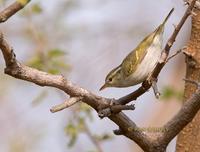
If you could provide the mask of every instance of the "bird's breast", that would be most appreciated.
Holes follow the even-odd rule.
[[[156,36],[153,41],[153,42],[147,50],[147,52],[144,58],[141,62],[137,67],[136,71],[128,77],[126,81],[127,85],[131,86],[134,85],[138,84],[144,81],[153,70],[161,55],[162,49],[162,34],[157,36]]]

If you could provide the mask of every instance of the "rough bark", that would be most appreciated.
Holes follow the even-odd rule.
[[[187,45],[187,49],[185,50],[186,56],[186,78],[192,80],[194,80],[198,82],[200,81],[200,10],[195,8],[194,13],[195,15],[192,16],[192,27],[190,40]],[[194,118],[191,123],[190,123],[182,130],[178,136],[176,148],[177,152],[184,152],[188,151],[195,152],[199,152],[200,148],[200,111],[199,111]],[[196,86],[195,86],[190,83],[185,83],[184,100],[184,102],[186,102],[196,90]]]

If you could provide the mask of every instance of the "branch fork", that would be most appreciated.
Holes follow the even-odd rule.
[[[122,111],[123,110],[135,110],[135,105],[134,104],[130,105],[121,105],[117,104],[115,105],[111,105],[110,107],[103,109],[99,110],[98,113],[99,117],[102,118],[111,116],[112,114],[116,114]]]

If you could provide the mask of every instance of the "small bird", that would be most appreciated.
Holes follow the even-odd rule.
[[[174,10],[174,8],[173,7],[165,19],[155,30],[155,31],[150,34],[144,38],[134,50],[127,55],[120,65],[115,68],[109,72],[110,73],[106,76],[105,83],[100,89],[101,90],[102,90],[108,87],[128,87],[139,84],[146,80],[149,75],[153,70],[161,55],[162,50],[163,36],[164,28],[165,24],[171,15]]]

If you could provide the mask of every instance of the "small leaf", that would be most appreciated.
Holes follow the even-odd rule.
[[[74,146],[76,142],[77,138],[77,136],[75,135],[73,135],[70,140],[68,144],[68,148],[69,146],[70,148]]]
[[[60,72],[60,70],[53,68],[55,69],[48,69],[48,73],[55,74],[59,74]]]
[[[174,96],[175,93],[172,87],[167,86],[163,89],[162,94],[162,98],[165,99],[169,99]]]
[[[183,96],[183,92],[176,89],[170,86],[166,86],[166,88],[165,86],[162,92],[161,97],[161,98],[165,100],[168,100],[172,98],[176,98],[177,100],[181,100]]]
[[[40,59],[39,55],[38,55],[34,57],[29,61],[28,60],[28,65],[34,68],[41,70],[43,69],[43,64],[41,58]]]
[[[38,4],[33,4],[31,10],[32,8],[32,12],[36,14],[40,14],[42,11],[42,9],[40,5]]]
[[[90,120],[93,120],[92,111],[91,107],[84,103],[81,103],[80,106],[80,110],[86,114],[88,118],[89,116]]]
[[[95,135],[95,138],[99,141],[103,141],[110,140],[114,137],[111,135],[106,133],[102,135]]]
[[[53,61],[52,64],[55,68],[56,67],[64,69],[69,70],[70,68],[69,64],[65,63],[66,62],[59,60],[55,60],[57,61]]]
[[[83,131],[85,127],[85,119],[81,117],[80,118],[79,116],[78,121],[77,127],[79,131]]]
[[[17,2],[19,2],[22,6],[23,4],[23,6],[27,4],[30,0],[17,0]]]
[[[76,127],[73,123],[69,123],[65,128],[65,131],[68,136],[70,136],[70,140],[68,144],[68,147],[72,147],[75,143],[78,135],[78,131]]]
[[[51,58],[60,57],[65,55],[66,53],[63,51],[59,49],[51,49],[53,50],[48,51],[48,57]]]

